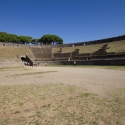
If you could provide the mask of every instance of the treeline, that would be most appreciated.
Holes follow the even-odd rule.
[[[58,36],[49,34],[45,35],[44,35],[40,38],[36,39],[32,39],[32,37],[28,36],[18,36],[14,34],[9,34],[5,32],[0,32],[0,42],[10,43],[25,44],[26,42],[26,44],[30,43],[39,44],[37,43],[46,44],[53,44],[51,43],[62,44],[63,43],[63,39]]]
[[[51,43],[55,44],[53,43],[59,44],[63,44],[63,39],[58,36],[50,34],[46,34],[48,35],[43,35],[39,41],[40,41],[44,44],[53,44]]]
[[[9,34],[5,32],[0,32],[0,42],[11,43],[18,43],[19,44],[20,43],[25,44],[26,43],[30,43],[32,41],[32,37],[28,36],[18,36],[14,34]]]
[[[44,35],[40,38],[36,39],[32,39],[32,43],[38,44],[36,43],[47,44],[55,44],[53,43],[58,44],[63,44],[63,39],[56,35],[49,34],[45,34],[47,35]]]

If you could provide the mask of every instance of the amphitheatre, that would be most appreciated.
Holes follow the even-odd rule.
[[[125,125],[125,35],[115,37],[91,41],[83,42],[79,42],[67,44],[53,44],[49,45],[45,44],[39,45],[24,45],[20,44],[4,43],[0,42],[0,125]],[[74,61],[76,62],[76,66],[74,65]],[[47,63],[47,66],[44,64]]]

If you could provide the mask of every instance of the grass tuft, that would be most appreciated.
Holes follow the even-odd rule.
[[[124,124],[125,115],[125,89],[120,89],[113,91],[109,94],[110,98],[107,99],[101,98],[93,94],[84,92],[83,89],[78,87],[74,85],[52,84],[51,85],[47,84],[42,86],[38,85],[21,85],[5,86],[1,86],[0,89],[0,124],[6,125],[7,124],[27,124],[31,125],[33,124],[37,125],[46,124],[80,124],[85,125],[83,124],[92,125],[107,124],[120,125]],[[5,119],[5,117],[8,118],[9,116],[9,119]]]

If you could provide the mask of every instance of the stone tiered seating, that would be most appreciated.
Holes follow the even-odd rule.
[[[78,53],[80,52],[80,49],[76,49],[76,50],[72,52],[72,59],[75,60],[87,60],[85,59],[89,60],[92,59],[90,60],[97,59],[107,59],[114,58],[112,59],[117,58],[125,58],[125,53],[123,52],[118,52],[120,53],[114,52],[112,52],[112,50],[116,50],[116,48],[118,44],[112,42],[110,45],[110,43],[106,44],[102,44],[103,46],[99,48],[95,51],[90,54],[91,53],[85,54]],[[95,45],[92,46],[95,47]],[[122,42],[123,44],[123,41]],[[113,47],[115,48],[112,48]]]
[[[93,59],[91,60],[96,59],[98,59],[96,60],[101,59],[112,59],[125,58],[125,54],[107,54],[105,55],[99,55],[91,56],[90,59]]]
[[[53,56],[54,60],[68,60],[70,56],[70,53],[53,53]]]
[[[100,49],[99,49],[96,51],[91,54],[93,55],[106,55],[108,53],[106,51],[108,44],[103,45]]]
[[[38,60],[53,60],[51,59],[58,60],[68,60],[69,58],[73,60],[80,60],[99,59],[116,58],[120,57],[118,58],[124,57],[124,54],[122,53],[117,54],[119,53],[117,52],[125,52],[125,40],[120,40],[122,41],[117,41],[105,43],[86,45],[77,46],[71,47],[66,47],[65,45],[60,47],[61,46],[54,48],[53,49],[52,45],[48,46],[41,46],[41,48],[39,47],[34,47],[32,50],[37,61]],[[53,56],[52,54],[53,52]]]
[[[42,50],[43,53],[46,54],[50,54],[51,56],[51,48],[49,47],[43,47]]]
[[[91,53],[79,54],[75,54],[77,53],[73,54],[72,55],[72,60],[86,60],[90,58]]]
[[[91,53],[87,53],[79,54],[79,49],[77,49],[73,52],[72,53],[71,59],[74,60],[85,60],[89,58],[90,58]]]
[[[36,47],[31,47],[31,49],[32,51],[36,61],[51,61],[52,60],[51,47],[42,47],[44,48]]]
[[[31,47],[31,49],[33,53],[33,54],[40,53],[41,53],[41,48],[37,48],[39,47],[35,48],[37,47]]]
[[[48,54],[44,54],[38,53],[40,54],[34,54],[35,58],[35,60],[42,60],[40,61],[52,60],[52,56]]]
[[[117,52],[108,52],[107,55],[113,55]]]

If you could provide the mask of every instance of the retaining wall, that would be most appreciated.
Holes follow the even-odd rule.
[[[24,48],[29,48],[31,46],[27,44],[26,45],[24,44],[19,44],[7,43],[0,42],[0,47],[14,47],[19,48],[17,47]]]
[[[123,59],[106,59],[94,60],[90,60],[78,61],[74,60],[76,61],[76,65],[114,65],[119,66],[117,65],[121,66],[125,66],[125,58],[121,58]],[[65,65],[73,65],[74,63],[74,61],[62,61],[62,64]]]
[[[123,59],[107,59],[103,60],[105,59],[95,60],[83,60],[85,61],[78,60],[74,60],[76,61],[76,65],[106,65],[110,66],[108,65],[114,66],[112,65],[117,66],[125,66],[125,58],[121,58]],[[37,64],[39,63],[39,66],[45,66],[45,62],[46,64],[47,62],[48,66],[55,65],[74,65],[74,61],[34,61],[33,63],[37,65],[38,66]]]
[[[13,67],[20,66],[24,66],[24,63],[22,62],[0,62],[0,68],[5,67],[12,67],[15,66]]]
[[[39,63],[39,66],[45,66],[45,64],[46,62],[48,66],[55,65],[63,65],[63,62],[61,61],[34,61],[33,63],[37,65],[37,67]]]

